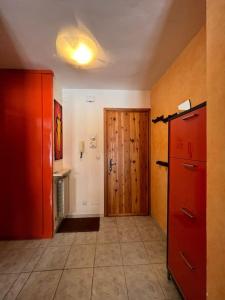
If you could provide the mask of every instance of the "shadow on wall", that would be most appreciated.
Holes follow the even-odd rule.
[[[164,18],[164,22],[160,21],[160,27],[155,28],[156,35],[155,47],[153,51],[153,55],[149,59],[147,67],[143,65],[142,68],[146,70],[146,82],[142,84],[145,85],[152,86],[160,78],[190,41],[205,23],[206,15],[206,0],[173,0],[168,2],[168,10],[167,15],[162,16],[160,19]],[[148,49],[151,49],[151,41],[149,38]],[[176,25],[176,31],[174,31],[174,25]]]
[[[28,224],[31,232],[35,229],[34,219],[34,215],[31,214],[32,208],[32,199],[35,187],[34,186],[33,173],[28,163],[31,159],[32,154],[29,148],[31,134],[30,132],[29,123],[32,119],[32,115],[27,118],[26,113],[26,106],[23,106],[24,100],[27,96],[27,90],[22,91],[20,86],[26,86],[27,82],[27,78],[25,74],[19,76],[11,77],[11,73],[1,72],[1,69],[13,68],[16,69],[24,69],[26,66],[22,58],[18,49],[21,49],[6,22],[2,16],[0,16],[0,98],[1,107],[0,114],[0,141],[0,163],[2,170],[0,177],[1,192],[0,203],[0,216],[1,236],[7,239],[6,232],[11,237],[16,232],[26,232]],[[20,228],[16,228],[15,224],[21,224]],[[13,198],[13,202],[8,200]],[[17,93],[18,89],[22,92]],[[32,96],[32,91],[29,92]]]
[[[69,196],[68,194],[69,198],[68,211],[64,212],[67,214],[65,215],[70,215],[72,211],[73,212],[76,212],[77,210],[76,192],[77,182],[76,183],[76,178],[74,174],[74,170],[72,170],[69,179],[70,180],[69,187],[70,185]],[[71,199],[75,199],[75,201],[71,201]]]
[[[0,46],[0,68],[10,68],[21,69],[26,68],[25,62],[20,53],[22,48],[19,44],[17,40],[12,31],[7,23],[7,21],[2,17],[4,16],[0,15],[0,41],[1,39]],[[24,54],[23,52],[23,56],[24,58]]]

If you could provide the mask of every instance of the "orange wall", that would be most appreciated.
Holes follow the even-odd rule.
[[[207,121],[208,129],[208,180],[207,185],[208,187],[207,196],[207,280],[208,300],[216,300],[225,299],[225,0],[207,0],[207,83],[208,105],[208,117]]]
[[[202,102],[206,101],[206,37],[205,28],[202,28],[178,57],[172,65],[156,84],[153,87],[151,91],[151,113],[153,118],[164,114],[165,116],[176,112],[178,104],[187,99],[191,99],[193,107],[194,106]],[[159,160],[167,161],[168,157],[168,125],[161,122],[151,125],[151,208],[151,212],[163,229],[166,230],[167,187],[167,168],[157,166],[155,162]]]

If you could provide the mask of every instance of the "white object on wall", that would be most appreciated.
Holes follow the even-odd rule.
[[[191,103],[190,99],[187,100],[178,105],[178,110],[181,111],[189,110],[191,107]]]
[[[85,149],[85,142],[84,141],[80,141],[79,148],[80,155],[80,159],[84,158],[83,157],[83,156]]]
[[[89,148],[94,149],[98,148],[97,147],[97,137],[95,136],[93,136],[89,138]]]
[[[86,102],[90,103],[94,103],[96,99],[95,100],[95,96],[91,95],[88,95],[86,98]]]

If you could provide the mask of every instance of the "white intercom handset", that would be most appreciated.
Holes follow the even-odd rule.
[[[85,147],[85,142],[84,141],[80,141],[79,147],[80,157],[82,159],[84,153]]]

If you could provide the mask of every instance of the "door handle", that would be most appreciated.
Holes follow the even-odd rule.
[[[194,219],[195,217],[189,210],[185,208],[181,208],[181,212],[183,213],[191,219]]]
[[[183,117],[182,120],[189,120],[190,119],[198,116],[198,114],[190,114],[190,115]]]
[[[183,166],[189,168],[196,168],[197,166],[193,164],[191,164],[183,163]]]
[[[196,268],[193,266],[191,264],[185,256],[183,252],[180,251],[179,253],[186,266],[192,271],[194,271]]]
[[[115,161],[114,163],[112,158],[111,160],[110,158],[109,165],[109,170],[111,173],[113,165],[116,165]]]

